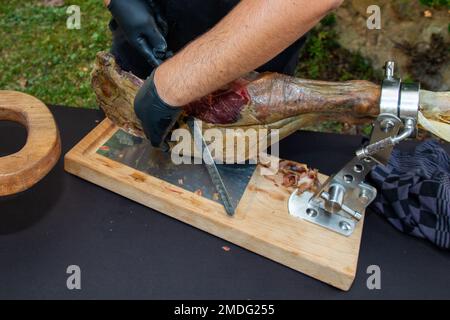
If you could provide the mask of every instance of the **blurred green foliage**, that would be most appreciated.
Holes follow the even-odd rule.
[[[41,5],[41,1],[0,0],[0,89],[18,90],[34,95],[49,104],[61,104],[73,106],[96,108],[95,98],[90,86],[90,74],[96,52],[107,49],[110,44],[110,35],[108,29],[109,14],[100,0],[71,0],[69,5],[79,5],[81,9],[81,30],[69,30],[66,26],[66,21],[69,16],[66,12],[68,6],[58,7],[48,7]]]
[[[356,79],[361,80],[381,81],[383,72],[374,70],[371,66],[371,62],[363,57],[357,52],[351,52],[343,48],[338,44],[336,31],[333,28],[336,22],[335,14],[330,14],[322,20],[320,24],[313,29],[309,34],[305,45],[301,53],[296,75],[304,78],[337,81],[344,81]]]
[[[296,76],[303,78],[332,81],[365,80],[369,80],[375,82],[380,82],[383,78],[383,70],[373,70],[370,61],[362,57],[361,53],[355,52],[351,52],[341,47],[336,40],[337,36],[336,32],[333,28],[336,22],[336,18],[334,14],[330,14],[322,20],[320,24],[309,33],[308,38],[300,55],[299,63],[296,72]],[[307,128],[310,130],[332,132],[340,132],[344,131],[344,127],[342,123],[332,121],[319,124],[312,128]],[[364,126],[358,129],[364,133],[370,132],[370,126]]]
[[[420,0],[420,3],[427,6],[437,8],[442,7],[446,7],[450,9],[450,0]]]

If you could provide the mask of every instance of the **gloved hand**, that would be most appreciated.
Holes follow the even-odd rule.
[[[159,96],[154,83],[154,79],[155,69],[147,80],[146,80],[136,96],[134,103],[135,112],[142,124],[145,133],[153,146],[168,151],[168,146],[165,141],[167,136],[176,123],[183,110],[181,107],[173,107],[165,103]]]
[[[121,28],[130,44],[140,52],[153,67],[157,67],[167,56],[167,43],[164,36],[167,36],[168,28],[167,24],[161,15],[157,6],[153,0],[111,0],[108,8],[117,24]]]

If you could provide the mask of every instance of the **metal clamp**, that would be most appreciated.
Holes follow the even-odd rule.
[[[319,191],[314,194],[309,192],[299,194],[297,190],[291,195],[288,205],[290,214],[346,236],[350,236],[355,229],[357,221],[361,220],[366,209],[375,199],[377,191],[374,187],[364,182],[365,178],[376,165],[387,165],[394,146],[416,133],[419,107],[419,98],[420,84],[405,84],[394,77],[395,62],[389,61],[386,65],[386,78],[383,82],[380,103],[380,114],[374,123],[371,138],[369,145],[356,151],[356,156],[340,171],[328,179]]]
[[[415,132],[417,123],[415,119],[407,118],[405,121],[404,130],[399,135],[395,136],[390,136],[382,140],[373,143],[357,151],[356,154],[359,159],[362,159],[366,157],[374,156],[379,153],[389,148],[393,147],[411,136]]]

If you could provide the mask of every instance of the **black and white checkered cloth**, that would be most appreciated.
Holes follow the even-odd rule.
[[[432,242],[440,248],[450,249],[450,157],[437,141],[431,139],[421,144],[411,153],[394,150],[388,166],[376,166],[369,176],[369,182],[378,189],[378,197],[370,207],[378,213],[387,218],[392,225],[402,232],[426,239]]]

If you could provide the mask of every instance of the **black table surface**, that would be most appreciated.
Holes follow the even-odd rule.
[[[355,284],[349,292],[344,292],[166,216],[69,174],[64,171],[62,156],[54,170],[36,186],[21,194],[0,198],[0,299],[126,299],[130,298],[147,299],[369,299],[391,298],[410,299],[422,298],[427,299],[450,298],[450,253],[433,247],[430,243],[400,233],[381,217],[368,211],[365,223]],[[281,157],[307,163],[327,174],[335,173],[349,160],[361,141],[361,137],[305,132],[298,132],[280,144]],[[100,111],[60,107],[51,107],[61,132],[63,155],[103,119]],[[16,150],[25,141],[26,133],[18,126],[0,121],[0,156]],[[70,264],[81,267],[81,290],[67,290],[67,268]],[[366,283],[368,278],[367,267],[377,265],[381,270],[381,290],[369,290]],[[407,142],[401,148],[411,148],[415,143]],[[231,247],[230,251],[223,250],[223,246]]]

